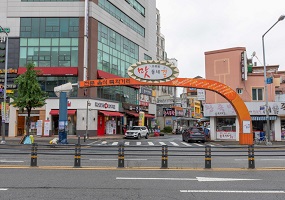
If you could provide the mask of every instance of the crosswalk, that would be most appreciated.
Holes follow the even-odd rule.
[[[197,147],[204,147],[205,145],[209,145],[213,147],[216,146],[220,146],[219,144],[211,143],[204,144],[202,143],[191,143],[175,141],[176,142],[170,141],[163,141],[165,142],[159,141],[155,142],[147,141],[125,141],[121,143],[126,146],[162,146],[164,145],[176,147]],[[109,141],[98,141],[100,140],[89,143],[88,145],[96,145],[100,146],[101,145],[118,146],[119,144],[119,142]]]

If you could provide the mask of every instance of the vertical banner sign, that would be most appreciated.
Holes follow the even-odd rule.
[[[45,120],[44,123],[44,136],[49,136],[50,126],[50,120]]]
[[[9,103],[6,103],[5,110],[6,108],[5,113],[5,123],[9,123],[9,115],[10,107]]]
[[[137,125],[141,126],[144,126],[144,121],[145,113],[143,112],[139,112],[139,124]]]
[[[4,102],[1,102],[1,110],[2,122],[5,122],[5,117],[4,114],[5,116],[4,108],[5,110]]]
[[[243,123],[243,133],[250,133],[250,121],[244,120]]]
[[[37,120],[37,136],[42,136],[42,132],[43,122],[42,120]]]

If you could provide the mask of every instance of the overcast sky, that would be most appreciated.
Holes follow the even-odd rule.
[[[235,47],[245,47],[247,51],[247,56],[250,57],[255,50],[257,56],[252,60],[259,65],[263,65],[262,36],[278,19],[281,15],[285,15],[285,0],[156,0],[156,7],[160,10],[161,20],[161,33],[165,36],[166,44],[166,51],[169,58],[176,58],[178,61],[178,67],[180,71],[179,77],[187,77],[192,78],[199,75],[205,78],[205,59],[204,52]],[[265,47],[266,63],[270,65],[280,65],[279,70],[285,70],[285,19],[275,25],[265,36]]]

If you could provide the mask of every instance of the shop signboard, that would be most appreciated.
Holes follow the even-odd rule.
[[[179,74],[179,72],[178,68],[171,63],[169,63],[165,61],[157,60],[159,61],[150,60],[146,60],[144,61],[138,62],[132,65],[128,68],[128,73],[129,77],[142,82],[155,83],[165,82],[173,80],[177,78]]]

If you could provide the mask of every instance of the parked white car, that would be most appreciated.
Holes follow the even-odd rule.
[[[135,138],[140,139],[141,137],[145,137],[147,139],[149,135],[149,132],[146,126],[134,126],[129,130],[127,130],[125,134],[125,138]]]

